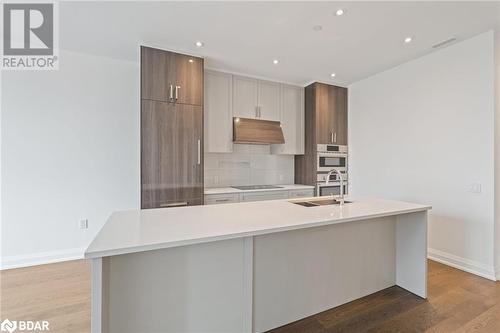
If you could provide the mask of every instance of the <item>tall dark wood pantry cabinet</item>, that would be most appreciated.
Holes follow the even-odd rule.
[[[347,145],[348,135],[348,103],[347,105],[348,92],[347,88],[320,83],[313,83],[305,88],[305,155],[295,155],[295,183],[311,185],[316,185],[317,179],[317,144],[326,144]]]
[[[173,207],[203,204],[203,59],[147,47],[141,47],[141,208],[150,208]]]

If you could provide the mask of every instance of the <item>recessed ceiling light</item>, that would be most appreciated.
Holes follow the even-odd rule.
[[[404,40],[405,43],[410,43],[412,41],[412,37],[406,37]]]
[[[339,16],[343,15],[345,13],[343,9],[339,9],[336,11],[336,15]]]
[[[275,59],[273,60],[273,64],[277,65],[279,62],[279,60]]]
[[[335,73],[331,73],[330,75],[331,77],[335,77],[337,75]]]
[[[322,30],[322,26],[320,25],[315,25],[313,28],[313,30],[317,32]]]
[[[202,47],[204,44],[203,42],[199,41],[198,41],[194,44],[198,47]]]

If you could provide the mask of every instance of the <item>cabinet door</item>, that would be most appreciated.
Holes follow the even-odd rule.
[[[203,177],[202,120],[202,108],[197,106],[176,104],[153,101],[143,100],[141,114],[141,208],[152,208],[191,205],[198,205],[203,203]]]
[[[233,145],[232,140],[232,76],[229,74],[211,71],[205,71],[205,82],[204,86],[205,92],[205,99],[204,106],[205,117],[204,121],[205,129],[205,151],[223,153],[232,152]]]
[[[237,117],[248,118],[257,118],[257,104],[258,82],[257,80],[249,78],[237,76],[233,76],[233,116]]]
[[[334,143],[341,145],[347,145],[348,127],[348,120],[347,99],[348,95],[347,92],[347,88],[340,87],[336,87],[336,96],[334,110],[334,118],[335,126],[334,139]]]
[[[281,94],[281,114],[280,118],[285,140],[285,144],[276,145],[272,145],[271,149],[272,153],[281,154],[294,154],[292,155],[304,154],[304,88],[288,85],[282,85]]]
[[[173,102],[173,85],[176,79],[175,76],[175,58],[173,53],[167,51],[141,46],[141,98],[144,99]]]
[[[203,59],[201,58],[180,54],[175,54],[175,71],[174,94],[175,102],[180,104],[203,105]]]
[[[280,84],[275,82],[265,81],[259,81],[258,88],[258,117],[259,119],[279,121],[280,119],[280,106],[281,102],[280,97]]]
[[[317,144],[322,144],[333,143],[333,134],[335,126],[334,123],[334,119],[332,113],[332,103],[334,99],[334,95],[331,90],[329,85],[317,83],[315,84],[316,114],[316,134]]]
[[[242,196],[242,201],[245,202],[258,201],[273,200],[284,199],[288,198],[288,191],[269,191],[267,192],[263,192],[243,193]]]
[[[205,195],[205,205],[218,204],[231,203],[235,203],[239,202],[239,194],[213,194],[209,195]]]

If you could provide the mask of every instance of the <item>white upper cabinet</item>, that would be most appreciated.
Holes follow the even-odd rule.
[[[295,155],[304,154],[304,107],[304,88],[296,86],[282,84],[281,87],[281,107],[280,118],[285,140],[285,144],[273,145],[271,147],[271,152],[275,154],[291,154]]]
[[[281,102],[280,95],[280,84],[275,82],[267,81],[258,81],[258,119],[280,121],[280,106]]]
[[[257,104],[258,98],[258,80],[250,78],[238,76],[233,76],[233,117],[252,118],[258,118]]]
[[[233,148],[232,137],[232,75],[224,73],[206,70],[205,73],[204,114],[205,136],[205,152],[213,153],[228,152],[232,152]]]
[[[266,81],[214,71],[206,70],[205,75],[204,113],[205,133],[205,153],[229,153],[233,151],[232,133],[233,125],[233,117],[251,118],[256,119],[280,121],[283,129],[285,144],[271,145],[271,152],[275,154],[288,154],[295,155],[304,154],[304,88],[270,81]]]
[[[280,84],[276,82],[266,81],[240,76],[233,76],[233,114],[235,117],[250,118],[279,121],[280,115],[280,106],[281,102],[280,95]]]

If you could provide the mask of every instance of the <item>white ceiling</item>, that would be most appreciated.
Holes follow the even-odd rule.
[[[60,7],[60,48],[130,60],[138,60],[138,45],[144,44],[202,56],[206,59],[206,67],[215,68],[304,85],[313,81],[330,82],[334,84],[346,85],[433,51],[432,45],[453,37],[459,41],[491,29],[500,29],[500,2],[61,2]],[[340,7],[347,12],[338,18],[334,13]],[[413,43],[403,44],[405,36],[413,36]],[[199,40],[205,43],[204,48],[197,48],[193,43]],[[322,25],[322,30],[317,32],[312,29],[316,25]],[[279,65],[273,65],[272,59],[279,59]],[[337,74],[335,80],[330,77],[331,71]]]

